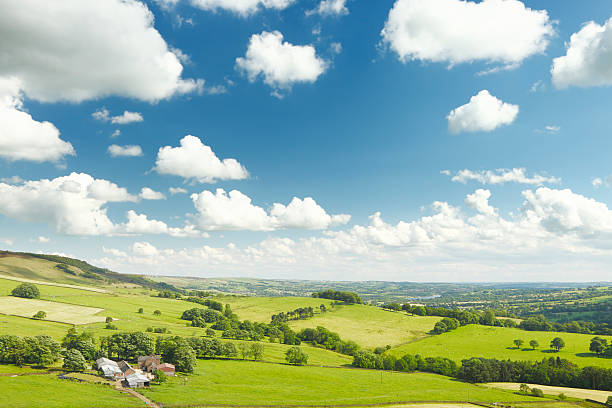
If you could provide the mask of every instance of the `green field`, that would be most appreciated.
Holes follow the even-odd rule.
[[[75,274],[69,274],[55,267],[57,263],[42,259],[33,257],[11,254],[9,255],[0,255],[0,275],[10,276],[19,279],[23,279],[48,282],[56,284],[68,284],[79,285],[84,284],[87,286],[92,284],[92,280],[79,276],[82,272],[79,268],[72,266],[66,267]]]
[[[444,377],[431,374],[415,373],[411,374],[339,368],[296,367],[292,366],[238,361],[200,361],[193,376],[172,379],[167,383],[142,392],[153,401],[166,405],[249,404],[361,404],[406,401],[463,401],[469,398],[475,401],[522,401],[535,399],[505,391],[492,389],[460,382]]]
[[[84,408],[95,407],[116,408],[145,406],[141,401],[129,395],[123,394],[109,386],[83,383],[78,383],[74,381],[58,379],[56,375],[25,375],[16,377],[6,376],[0,377],[0,407],[25,408],[41,407],[48,408]]]
[[[398,357],[408,354],[419,354],[424,357],[446,357],[459,362],[463,359],[471,357],[480,357],[517,360],[539,360],[550,357],[560,357],[571,361],[581,366],[595,365],[612,369],[612,359],[598,358],[589,352],[590,340],[595,336],[584,334],[545,332],[531,332],[518,329],[494,327],[475,325],[468,325],[443,334],[434,336],[389,350],[388,352]],[[515,349],[513,345],[513,339],[523,339],[527,345],[532,338],[539,342],[540,348],[535,350],[527,349]],[[550,341],[555,337],[560,337],[566,342],[566,347],[559,352],[550,352],[549,347]],[[607,337],[609,342],[612,337]]]
[[[298,320],[290,322],[290,326],[295,330],[306,328],[313,328],[317,326],[321,326],[338,333],[343,340],[350,340],[354,341],[363,347],[370,348],[389,345],[396,346],[416,340],[427,336],[427,334],[441,318],[430,316],[410,316],[405,313],[388,311],[374,306],[358,305],[339,305],[330,311],[306,320]]]
[[[105,317],[99,314],[104,309],[74,305],[63,303],[34,299],[26,299],[11,297],[0,297],[0,311],[4,314],[6,314],[30,318],[39,311],[46,311],[46,320],[71,324],[78,325],[105,321]]]
[[[240,320],[248,320],[269,323],[273,314],[277,314],[281,312],[286,312],[294,310],[298,308],[313,307],[317,313],[321,304],[324,304],[328,309],[333,301],[326,299],[320,299],[308,297],[255,297],[233,296],[214,297],[215,300],[224,304],[230,304],[233,312],[237,314]]]

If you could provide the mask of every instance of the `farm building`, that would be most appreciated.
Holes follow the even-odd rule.
[[[167,363],[161,363],[161,356],[157,355],[150,356],[142,356],[138,358],[138,365],[139,369],[149,373],[153,373],[157,370],[162,370],[166,375],[175,376],[175,366],[171,364]]]
[[[124,361],[120,361],[118,364],[118,365],[120,369],[126,378],[129,375],[134,374],[136,373],[136,369],[135,371],[128,362]]]
[[[150,382],[149,378],[139,373],[135,372],[131,374],[125,376],[125,381],[129,387],[134,388],[141,388],[147,386],[149,386]]]
[[[125,377],[118,364],[114,361],[110,360],[106,358],[99,358],[96,362],[98,369],[102,371],[103,375],[107,378],[117,379]]]

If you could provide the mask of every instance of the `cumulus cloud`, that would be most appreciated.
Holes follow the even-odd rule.
[[[553,63],[551,68],[552,80],[556,87],[562,89],[572,86],[587,87],[612,85],[612,18],[600,25],[593,21],[584,24],[579,31],[571,35],[570,41],[567,45],[566,55],[553,59]]]
[[[469,181],[476,181],[482,184],[489,184],[493,185],[497,184],[512,183],[536,185],[560,183],[560,179],[555,177],[542,175],[537,173],[530,176],[527,175],[525,168],[514,168],[512,169],[505,169],[487,170],[473,171],[468,169],[460,170],[452,177],[451,181],[465,184]],[[443,174],[451,176],[450,171],[444,171]]]
[[[0,215],[28,222],[36,222],[50,224],[58,234],[79,236],[165,234],[175,237],[200,237],[208,235],[198,230],[192,224],[187,224],[183,227],[169,227],[165,222],[149,219],[145,214],[137,214],[134,210],[127,211],[127,223],[115,223],[108,217],[106,204],[117,202],[136,202],[138,198],[128,193],[126,189],[104,179],[95,179],[86,173],[73,173],[50,180],[26,181],[19,186],[0,182]]]
[[[322,0],[315,9],[307,11],[307,15],[318,14],[322,16],[337,16],[346,15],[350,12],[346,6],[346,0]]]
[[[311,198],[300,199],[295,196],[287,206],[279,203],[274,203],[269,212],[261,207],[252,204],[251,198],[237,190],[233,190],[227,193],[222,189],[217,189],[215,193],[205,190],[200,193],[191,195],[195,208],[198,212],[196,218],[198,226],[203,230],[239,230],[268,231],[291,228],[298,229],[324,229],[334,226],[344,224],[350,220],[350,216],[345,214],[335,215],[330,215]]]
[[[154,170],[161,174],[174,175],[189,179],[197,180],[202,183],[211,183],[217,180],[238,180],[247,178],[249,174],[245,168],[235,159],[231,158],[222,160],[219,159],[209,146],[203,144],[201,140],[194,136],[188,135],[180,140],[180,146],[176,147],[166,146],[159,149]]]
[[[193,6],[201,9],[215,12],[221,10],[229,11],[244,17],[251,15],[262,9],[271,9],[282,10],[293,4],[296,0],[190,0]],[[171,0],[161,0],[165,2],[174,2]]]
[[[393,224],[385,221],[380,213],[373,214],[366,225],[355,225],[346,230],[326,231],[321,235],[295,239],[274,237],[241,248],[231,243],[223,247],[201,247],[177,249],[155,249],[142,256],[133,251],[122,258],[105,258],[99,260],[102,264],[135,271],[144,268],[166,273],[168,264],[184,273],[197,274],[204,264],[210,273],[226,272],[236,276],[266,272],[268,276],[293,277],[298,273],[309,273],[319,278],[333,279],[339,272],[350,273],[351,279],[385,279],[432,281],[464,280],[515,281],[540,279],[546,281],[574,276],[577,267],[600,280],[609,275],[609,258],[612,253],[612,212],[605,204],[571,191],[542,187],[522,192],[523,204],[506,216],[490,204],[491,194],[489,190],[479,189],[465,197],[465,209],[440,200],[431,205],[430,214]]]
[[[48,243],[50,242],[50,238],[43,236],[39,236],[36,240],[37,242],[42,243]]]
[[[143,155],[142,148],[138,145],[129,145],[121,146],[113,144],[108,147],[108,153],[113,157],[137,157]]]
[[[593,187],[598,188],[602,186],[603,184],[603,180],[601,178],[597,177],[592,180],[592,183]]]
[[[140,122],[145,121],[141,113],[137,112],[124,111],[122,115],[111,116],[109,111],[105,108],[100,108],[92,113],[92,117],[97,120],[104,122],[109,122],[113,124],[127,124],[136,122]]]
[[[61,7],[44,0],[5,0],[3,4],[3,11],[0,15],[0,53],[3,57],[0,63],[0,77],[17,77],[20,81],[20,87],[27,97],[45,102],[67,101],[75,102],[115,95],[153,102],[176,95],[199,90],[203,81],[182,78],[182,66],[176,53],[172,52],[163,38],[154,26],[154,17],[145,4],[139,1],[107,0],[65,0]],[[88,30],[82,30],[85,22]]]
[[[437,62],[446,62],[452,65],[480,60],[490,63],[500,63],[508,67],[516,66],[529,56],[544,52],[554,31],[553,27],[546,10],[535,10],[525,7],[524,3],[518,0],[484,0],[480,2],[456,0],[397,0],[389,13],[388,18],[382,31],[382,42],[398,55],[399,59],[404,62],[414,60]]]
[[[468,132],[489,132],[501,126],[511,124],[517,117],[519,110],[518,105],[509,104],[493,96],[486,90],[482,90],[476,95],[472,97],[468,103],[457,108],[451,111],[447,117],[449,130],[453,133]]]
[[[49,161],[56,162],[67,156],[76,155],[73,146],[60,138],[60,132],[52,123],[36,121],[30,114],[23,110],[23,97],[20,91],[20,81],[14,77],[6,78],[0,77],[0,157],[11,161],[24,160],[39,162]]]
[[[283,40],[283,34],[278,31],[268,32],[264,31],[260,34],[253,34],[250,39],[245,57],[236,58],[236,67],[248,76],[249,81],[254,82],[260,75],[265,83],[276,90],[289,90],[296,83],[314,83],[320,75],[324,73],[328,66],[327,62],[317,56],[313,45],[295,45]]]
[[[144,200],[162,200],[166,199],[165,195],[163,193],[159,192],[156,191],[148,187],[143,187],[140,192],[139,197]]]

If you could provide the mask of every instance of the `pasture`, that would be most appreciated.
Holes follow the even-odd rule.
[[[50,408],[85,408],[92,407],[121,408],[145,406],[141,401],[129,395],[121,393],[109,386],[96,384],[80,383],[74,381],[58,379],[56,375],[23,375],[14,377],[10,376],[0,376],[0,407],[23,408],[41,407]]]
[[[604,403],[607,401],[608,396],[612,396],[612,391],[591,390],[575,388],[539,385],[535,384],[526,384],[531,388],[538,388],[542,390],[544,394],[549,395],[556,396],[562,393],[569,397],[581,399],[588,399]],[[482,385],[506,390],[518,391],[521,383],[488,383]]]
[[[511,392],[459,382],[446,377],[430,374],[416,373],[412,374],[341,368],[298,367],[285,365],[258,363],[243,361],[199,361],[194,376],[172,378],[166,383],[141,392],[152,400],[165,405],[197,405],[205,406],[209,404],[305,404],[309,405],[324,404],[363,404],[408,401],[465,401],[468,397],[474,401],[529,401],[537,398],[518,395]]]
[[[12,297],[0,297],[0,313],[5,314],[29,318],[39,311],[47,312],[45,320],[77,325],[100,322],[104,322],[105,317],[99,314],[103,309],[68,304],[35,299],[27,299]]]
[[[312,307],[317,312],[322,303],[329,309],[332,301],[327,299],[322,299],[307,297],[255,297],[233,296],[224,296],[222,297],[214,297],[215,300],[223,304],[230,304],[233,312],[237,314],[240,320],[248,320],[269,323],[273,314],[277,314],[281,312],[287,312],[299,308]]]
[[[580,366],[588,366],[592,365],[607,368],[612,368],[612,359],[600,358],[589,352],[589,344],[594,335],[571,333],[545,332],[534,332],[517,329],[474,325],[468,325],[443,334],[430,337],[389,350],[388,353],[398,357],[408,354],[419,354],[424,357],[446,357],[459,362],[463,359],[474,357],[479,357],[516,360],[540,360],[550,357],[560,357],[571,361]],[[549,348],[549,344],[554,337],[560,337],[565,341],[566,347],[559,352],[552,352]],[[525,344],[523,349],[515,349],[513,343],[513,339],[523,339]],[[527,344],[533,339],[537,340],[540,345],[538,349],[532,351]],[[608,341],[612,340],[608,335]]]
[[[358,305],[338,305],[328,312],[316,315],[312,319],[291,321],[289,325],[296,331],[305,328],[313,328],[321,326],[338,333],[343,340],[351,340],[363,347],[370,348],[389,345],[396,346],[416,340],[427,336],[427,334],[441,318],[432,316],[410,316],[405,313],[388,311],[374,306]]]

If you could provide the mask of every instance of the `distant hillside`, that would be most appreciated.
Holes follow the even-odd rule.
[[[0,275],[32,280],[68,284],[100,286],[124,283],[138,285],[149,289],[179,291],[175,287],[164,282],[156,282],[139,275],[122,274],[94,266],[82,260],[52,255],[4,251],[0,251]]]

